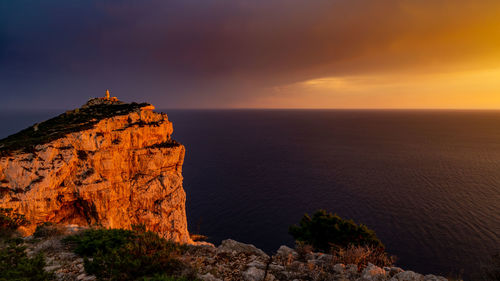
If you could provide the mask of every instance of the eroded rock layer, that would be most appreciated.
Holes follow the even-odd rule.
[[[0,141],[0,208],[11,208],[16,212],[24,214],[30,224],[20,229],[27,235],[33,232],[37,225],[46,222],[83,225],[95,224],[113,228],[129,228],[134,224],[144,224],[148,229],[159,233],[165,237],[183,243],[191,242],[187,228],[185,208],[185,194],[182,184],[183,177],[181,173],[185,150],[184,146],[172,140],[173,127],[166,114],[153,112],[154,107],[148,104],[98,103],[94,102],[29,128]]]

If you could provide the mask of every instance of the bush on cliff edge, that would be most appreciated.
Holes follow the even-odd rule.
[[[318,210],[313,214],[312,218],[306,213],[298,225],[292,225],[288,232],[294,237],[297,242],[297,253],[305,259],[308,253],[314,250],[332,254],[332,265],[339,263],[346,264],[356,264],[359,270],[366,267],[369,262],[380,267],[393,265],[396,258],[387,254],[384,246],[380,240],[376,237],[375,232],[364,225],[359,225],[351,220],[345,220],[335,214],[328,213],[324,210]]]
[[[295,240],[312,246],[315,250],[323,252],[329,252],[332,247],[341,248],[345,248],[350,245],[359,246],[370,246],[384,249],[384,245],[376,236],[374,231],[362,224],[358,225],[353,220],[345,220],[335,214],[328,213],[324,210],[317,210],[311,218],[308,214],[304,215],[298,225],[292,225],[289,229],[289,233],[293,236]]]

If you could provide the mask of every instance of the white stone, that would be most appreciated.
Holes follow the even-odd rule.
[[[286,268],[283,266],[275,264],[271,264],[269,267],[270,270],[277,271],[284,271]]]
[[[361,276],[361,280],[371,281],[374,280],[385,280],[386,275],[386,271],[385,270],[370,263],[369,263],[367,267],[362,271]]]
[[[404,270],[398,267],[390,267],[390,272],[389,270],[390,275],[395,275],[404,271]]]
[[[283,258],[289,258],[290,256],[296,258],[298,255],[296,251],[291,248],[284,245],[282,245],[277,251],[276,255]]]
[[[264,270],[259,269],[255,267],[249,267],[243,274],[244,280],[249,281],[262,281],[264,277],[265,273]]]
[[[62,267],[60,266],[62,265],[57,264],[55,265],[53,265],[44,267],[44,270],[50,272],[54,271]]]
[[[261,269],[265,269],[266,267],[267,266],[263,263],[256,260],[251,261],[247,266],[250,267],[255,267]]]

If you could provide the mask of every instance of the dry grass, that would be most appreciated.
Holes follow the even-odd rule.
[[[298,255],[297,260],[305,262],[308,258],[308,255],[312,254],[313,250],[313,247],[310,245],[306,244],[302,242],[298,242],[296,243],[296,247],[295,249]]]
[[[354,264],[358,266],[358,270],[362,270],[370,263],[380,267],[389,266],[393,266],[396,259],[394,256],[390,256],[385,252],[383,248],[378,248],[371,246],[358,246],[350,245],[345,248],[339,248],[332,250],[332,265],[339,264]]]

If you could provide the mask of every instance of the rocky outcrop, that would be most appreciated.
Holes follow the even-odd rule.
[[[282,245],[275,254],[270,257],[252,245],[245,244],[231,240],[225,240],[219,247],[201,246],[191,246],[189,251],[184,255],[184,260],[189,263],[198,270],[200,279],[206,281],[240,280],[247,281],[322,281],[328,280],[349,281],[447,281],[444,277],[432,275],[424,275],[410,271],[406,271],[398,267],[379,267],[369,263],[364,267],[360,268],[354,264],[344,264],[336,263],[331,255],[311,252],[306,255],[302,256],[294,250]]]
[[[169,239],[184,243],[192,242],[187,229],[182,171],[185,149],[183,145],[177,143],[171,138],[173,127],[166,114],[154,112],[151,104],[130,104],[102,99],[93,99],[88,104],[31,127],[0,141],[0,208],[8,208],[24,215],[29,223],[20,229],[26,235],[32,233],[37,225],[46,222],[65,224],[88,225],[96,224],[108,228],[129,228],[135,224],[144,224],[147,229],[154,231]]]
[[[218,248],[208,244],[202,245],[189,245],[185,253],[179,257],[181,261],[197,272],[198,280],[209,281],[448,281],[443,277],[432,275],[424,275],[410,271],[406,271],[398,267],[379,267],[372,264],[359,268],[354,264],[343,264],[334,262],[331,255],[311,252],[303,256],[287,246],[281,246],[274,255],[269,256],[254,246],[231,240],[224,240]],[[42,238],[25,237],[23,244],[29,257],[33,257],[40,252],[46,257],[46,265],[44,269],[55,274],[57,280],[61,281],[72,280],[96,280],[96,277],[85,271],[83,258],[72,252],[62,240],[66,235],[77,233],[82,229],[74,226],[57,227],[62,234],[56,235],[52,234]]]

